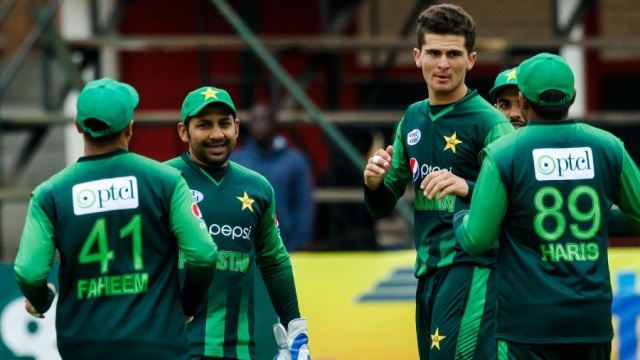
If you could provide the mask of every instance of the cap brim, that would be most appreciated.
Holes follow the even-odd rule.
[[[512,86],[517,88],[517,83],[506,83],[494,87],[488,92],[495,103],[497,100],[496,96],[498,92],[499,92],[503,89],[508,86]]]
[[[197,107],[195,108],[186,115],[186,118],[192,117],[197,115],[198,114],[207,106],[211,104],[218,103],[223,105],[229,109],[232,113],[234,115],[234,119],[236,117],[236,113],[233,108],[232,108],[227,104],[223,101],[215,99],[211,99],[211,100],[206,101],[201,104]]]

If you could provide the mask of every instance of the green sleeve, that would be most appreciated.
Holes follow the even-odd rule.
[[[256,240],[256,263],[260,270],[268,293],[277,315],[285,327],[292,320],[300,317],[297,295],[290,258],[282,241],[276,223],[275,209],[276,207],[273,191],[271,191],[271,201],[260,221],[258,225]]]
[[[500,225],[506,213],[507,205],[507,192],[496,166],[492,158],[488,155],[483,162],[473,195],[469,212],[465,217],[462,224],[456,230],[456,235],[463,249],[472,256],[479,256],[486,252],[493,244],[496,241]]]
[[[484,143],[485,150],[487,146],[499,138],[512,133],[516,131],[509,121],[501,121],[493,127],[489,132],[485,138]],[[487,153],[484,150],[479,153],[479,161],[482,162]]]
[[[640,171],[626,150],[623,149],[623,163],[618,191],[618,197],[615,201],[620,210],[612,209],[612,216],[610,222],[610,233],[624,235],[636,235],[640,234],[640,193],[638,187],[640,183]]]
[[[478,155],[478,160],[482,163],[486,155],[486,147],[491,143],[501,137],[509,134],[515,131],[513,126],[508,121],[506,122],[501,121],[492,128],[487,135],[484,140],[484,147]],[[462,202],[468,203],[471,201],[474,191],[475,191],[476,183],[468,180],[466,180],[469,190],[467,196],[460,198]]]
[[[179,248],[183,253],[186,264],[186,271],[182,294],[182,301],[184,314],[189,316],[194,314],[200,302],[207,291],[213,277],[218,253],[216,245],[209,234],[205,224],[197,209],[198,215],[194,212],[197,207],[194,202],[186,182],[181,176],[177,182],[171,201],[170,212],[170,227],[177,240]]]
[[[261,269],[261,273],[270,298],[276,312],[282,324],[286,327],[290,321],[300,317],[300,313],[298,304],[296,288],[291,264],[282,266],[277,269],[272,268],[268,269]]]
[[[371,216],[375,218],[380,218],[388,215],[394,209],[399,198],[403,195],[406,190],[407,185],[411,179],[411,175],[404,151],[401,128],[402,128],[402,119],[396,130],[396,135],[393,146],[394,150],[390,169],[381,186],[375,190],[371,190],[364,186],[365,189],[364,194],[366,207]]]
[[[49,308],[53,300],[53,294],[47,286],[48,275],[55,257],[55,230],[51,221],[34,195],[30,202],[26,220],[20,243],[19,250],[14,265],[16,279],[21,290],[37,311],[44,314]]]

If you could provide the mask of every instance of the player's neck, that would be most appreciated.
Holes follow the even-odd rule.
[[[429,89],[429,105],[446,105],[454,103],[460,100],[466,96],[468,92],[468,87],[463,83],[453,91],[449,93],[438,93]]]
[[[125,137],[120,137],[115,141],[108,143],[96,143],[89,141],[85,138],[84,145],[84,156],[90,156],[99,155],[112,152],[118,150],[128,150],[128,146],[129,140]]]

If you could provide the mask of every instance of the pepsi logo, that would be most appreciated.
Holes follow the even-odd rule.
[[[198,219],[203,220],[203,218],[200,210],[196,203],[193,203],[191,207],[192,212]]]
[[[411,158],[410,161],[410,168],[414,182],[415,181],[418,179],[419,174],[420,174],[418,161],[414,158]]]

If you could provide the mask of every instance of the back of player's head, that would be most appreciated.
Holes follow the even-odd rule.
[[[137,91],[131,86],[125,83],[119,82],[110,78],[101,78],[87,83],[80,93],[77,102],[77,113],[76,120],[85,134],[92,138],[98,138],[113,134],[117,134],[127,127],[133,118],[133,113],[139,101],[139,97]]]
[[[236,117],[236,109],[228,92],[222,89],[208,86],[191,91],[186,97],[181,108],[181,114],[182,122],[186,123],[188,119],[199,114],[204,108],[211,104],[220,104],[228,108],[235,119]]]
[[[548,53],[541,53],[533,57],[524,61],[518,66],[516,75],[518,79],[518,88],[531,105],[533,110],[539,115],[545,118],[555,120],[565,117],[575,97],[575,81],[573,72],[567,62],[560,56]]]
[[[476,26],[471,16],[462,8],[456,5],[448,4],[439,4],[430,7],[421,13],[417,21],[417,28],[416,32],[419,50],[424,44],[424,34],[429,33],[439,35],[458,35],[465,37],[465,47],[469,53],[473,52],[476,36]]]

